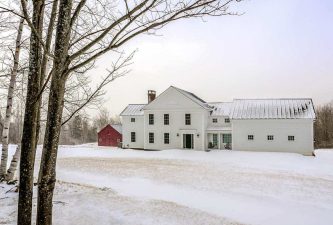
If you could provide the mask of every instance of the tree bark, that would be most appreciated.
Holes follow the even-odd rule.
[[[45,47],[48,52],[51,48],[51,44],[53,36],[53,32],[56,19],[57,12],[59,0],[54,0],[52,5],[52,9],[46,36]],[[42,88],[44,84],[45,77],[48,75],[51,61],[48,55],[44,53],[41,68],[41,74],[40,87]],[[39,98],[39,105],[38,120],[37,125],[38,123],[37,130],[37,143],[39,139],[40,127],[40,119],[41,115],[40,114],[42,99],[42,91],[44,90],[41,90]],[[43,163],[41,160],[40,167],[38,178],[38,184],[40,183],[41,175],[41,170],[42,172],[41,166]]]
[[[3,129],[2,136],[2,150],[1,159],[0,176],[0,180],[5,179],[7,169],[8,153],[9,135],[10,123],[12,111],[14,89],[15,89],[17,73],[18,69],[20,55],[21,43],[23,28],[24,23],[24,19],[21,19],[19,24],[17,36],[16,41],[15,51],[14,58],[14,64],[11,73],[10,84],[8,90],[7,101],[6,114],[5,116]]]
[[[33,176],[35,159],[36,149],[36,133],[38,117],[38,111],[39,103],[36,99],[40,90],[40,72],[42,53],[42,47],[39,39],[42,35],[43,28],[44,6],[44,0],[35,0],[33,3],[33,11],[32,22],[34,27],[37,32],[31,31],[30,41],[29,64],[29,68],[26,103],[24,121],[22,139],[21,145],[20,168],[19,196],[18,207],[18,216],[17,225],[31,225],[32,217],[32,207],[33,185]]]
[[[53,70],[48,105],[48,110],[46,128],[44,140],[41,164],[40,182],[38,188],[37,225],[52,225],[52,203],[53,195],[56,179],[56,163],[62,116],[64,100],[65,85],[67,77],[67,68],[69,67],[68,54],[70,35],[70,27],[72,4],[72,0],[60,0],[59,8],[59,12],[55,44],[55,56],[53,64]]]
[[[14,176],[17,169],[17,168],[19,161],[20,154],[21,150],[21,146],[19,144],[16,149],[15,154],[13,156],[10,166],[8,170],[5,178],[7,182],[10,182],[14,180]]]

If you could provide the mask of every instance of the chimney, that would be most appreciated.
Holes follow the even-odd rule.
[[[148,90],[148,104],[156,98],[156,91],[152,90]]]

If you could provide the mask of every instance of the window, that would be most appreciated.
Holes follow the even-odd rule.
[[[272,135],[268,135],[267,138],[267,140],[274,140],[274,136]]]
[[[164,144],[169,144],[170,142],[169,133],[164,133]]]
[[[212,121],[213,123],[217,123],[218,121],[218,119],[217,118],[213,118]]]
[[[153,125],[154,123],[154,114],[149,114],[149,125]]]
[[[225,118],[225,123],[230,123],[230,118]]]
[[[135,118],[131,118],[131,122],[135,122]]]
[[[254,135],[248,135],[248,140],[254,140]]]
[[[191,114],[185,114],[185,125],[191,125]]]
[[[169,125],[169,114],[164,114],[164,125]]]
[[[218,143],[218,134],[213,134],[213,146],[216,147],[217,147]]]
[[[131,142],[136,142],[136,133],[135,132],[131,132]]]
[[[288,141],[294,141],[295,139],[295,137],[293,136],[288,136]]]
[[[228,144],[232,143],[232,138],[231,134],[223,134],[222,139],[223,139],[223,143],[230,143]]]
[[[154,143],[154,133],[149,133],[149,143]]]

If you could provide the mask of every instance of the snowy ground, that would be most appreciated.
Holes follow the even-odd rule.
[[[91,145],[82,146],[60,146],[57,172],[58,179],[54,199],[54,224],[65,225],[77,225],[84,224],[88,225],[131,224],[135,225],[144,224],[169,224],[200,225],[229,224],[288,225],[333,225],[333,150],[316,150],[316,157],[312,157],[285,153],[264,153],[229,151],[218,151],[206,152],[179,150],[170,150],[155,152],[116,149]],[[0,224],[15,224],[17,193],[10,192],[6,193],[11,187],[0,183]]]

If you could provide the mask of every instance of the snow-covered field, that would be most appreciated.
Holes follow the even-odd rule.
[[[118,149],[89,145],[79,146],[60,146],[57,170],[58,179],[54,199],[54,224],[61,225],[78,225],[82,224],[91,225],[130,224],[136,225],[143,224],[176,224],[193,225],[236,224],[281,225],[333,225],[333,150],[316,150],[316,157],[312,157],[285,153],[269,153],[226,151],[218,151],[204,152],[184,150],[168,150],[156,152]],[[17,197],[17,193],[10,192],[6,193],[11,187],[0,183],[0,224],[15,224]],[[12,153],[15,146],[11,146]]]

